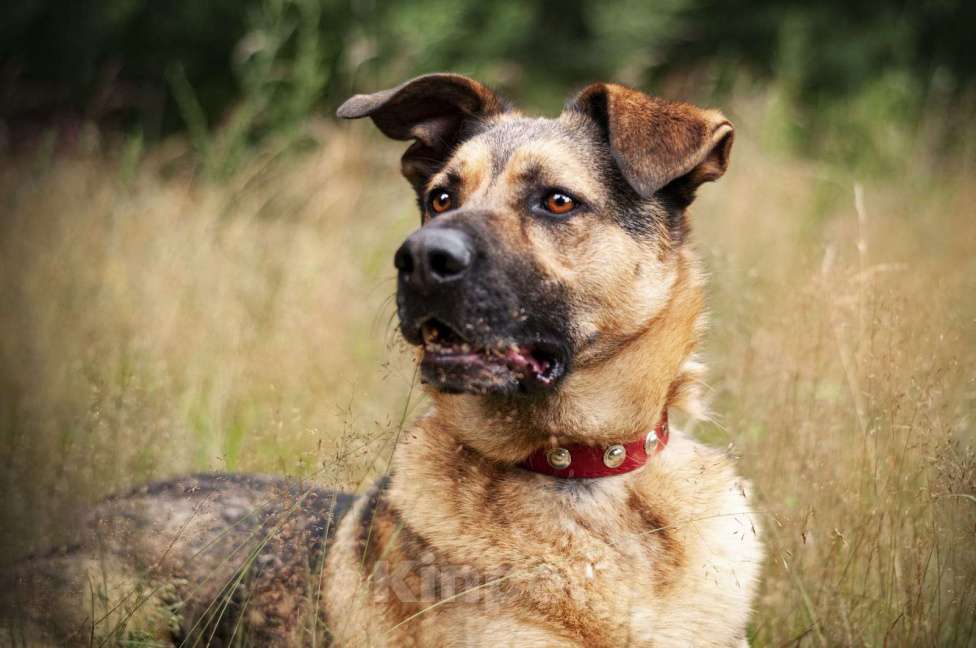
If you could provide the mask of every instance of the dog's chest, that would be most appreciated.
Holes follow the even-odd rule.
[[[400,512],[399,522],[389,525],[393,550],[380,552],[389,558],[399,554],[416,571],[416,590],[431,593],[413,607],[381,605],[385,618],[393,611],[398,645],[519,646],[736,646],[743,640],[762,556],[756,525],[750,511],[746,488],[725,458],[691,442],[675,443],[651,470],[579,484],[558,483],[533,475],[509,476],[471,471],[462,479],[430,480],[430,472],[396,480],[390,494],[392,508]],[[384,585],[373,576],[371,589],[378,592]],[[440,585],[422,589],[427,577]]]
[[[699,510],[670,507],[665,511],[637,510],[641,502],[610,509],[605,520],[564,515],[549,550],[538,553],[539,562],[516,581],[516,603],[539,620],[565,630],[568,636],[587,646],[737,645],[744,636],[760,555],[759,544],[742,490],[732,486]]]
[[[510,645],[539,646],[737,646],[743,639],[762,553],[742,486],[732,482],[723,488],[698,486],[704,497],[670,491],[677,503],[657,509],[643,499],[613,492],[612,497],[558,501],[553,506],[525,507],[524,516],[494,530],[478,556],[479,590],[470,600],[447,605],[423,632],[434,644],[443,639],[451,645],[498,645],[499,638]],[[449,627],[450,638],[441,635]]]

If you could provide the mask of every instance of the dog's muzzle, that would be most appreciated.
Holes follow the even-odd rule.
[[[425,225],[410,235],[395,254],[394,264],[398,271],[397,305],[402,334],[409,343],[422,346],[421,375],[424,381],[448,393],[517,393],[552,387],[563,374],[567,361],[561,341],[534,324],[530,312],[539,306],[524,290],[539,282],[526,281],[525,270],[516,267],[517,260],[502,247],[493,243],[492,235],[471,224],[487,220],[468,213],[468,219],[439,218]]]

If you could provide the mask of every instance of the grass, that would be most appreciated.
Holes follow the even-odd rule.
[[[321,146],[302,156],[285,155],[270,143],[223,182],[206,182],[190,170],[181,144],[13,158],[0,161],[0,303],[0,478],[5,495],[0,526],[0,552],[8,560],[39,544],[61,541],[83,503],[149,478],[210,469],[287,473],[346,488],[360,488],[383,469],[402,416],[416,414],[411,359],[394,334],[392,251],[417,221],[411,193],[395,172],[400,147],[366,136],[367,125],[344,128],[325,123],[309,126]],[[753,120],[741,119],[732,169],[718,185],[705,188],[693,211],[697,242],[711,274],[712,325],[705,342],[713,420],[689,423],[698,438],[718,446],[732,444],[756,489],[770,554],[751,632],[754,645],[972,645],[976,640],[976,445],[974,439],[976,340],[976,175],[971,164],[929,156],[918,143],[884,176],[858,178],[838,167],[789,158],[762,144],[761,110]]]

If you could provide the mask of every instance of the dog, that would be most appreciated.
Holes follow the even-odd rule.
[[[26,560],[16,571],[14,616],[6,625],[13,642],[56,644],[146,640],[156,645],[515,646],[747,646],[747,627],[763,558],[759,524],[749,504],[749,484],[735,473],[733,459],[669,427],[668,410],[696,411],[702,367],[694,352],[704,328],[703,274],[690,241],[689,207],[700,184],[721,178],[729,163],[734,127],[720,112],[656,98],[619,84],[595,83],[577,93],[556,119],[526,117],[480,82],[454,74],[429,74],[388,90],[352,97],[337,110],[341,119],[369,118],[389,138],[410,142],[400,166],[416,193],[422,223],[394,254],[400,332],[416,351],[431,408],[400,438],[389,475],[359,497],[273,477],[211,474],[155,483],[97,505],[78,544]]]

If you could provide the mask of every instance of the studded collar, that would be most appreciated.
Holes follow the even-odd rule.
[[[653,430],[642,437],[629,443],[613,444],[606,446],[591,446],[584,444],[574,444],[538,449],[518,465],[523,469],[555,477],[570,479],[590,479],[622,474],[630,472],[644,465],[650,457],[663,450],[669,439],[668,415],[665,409],[660,420]]]

